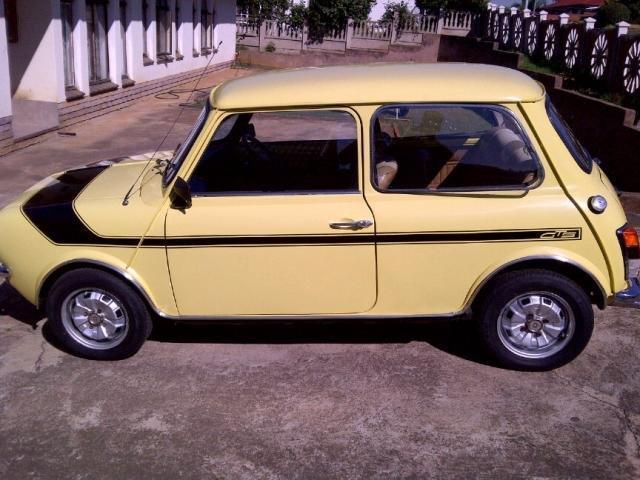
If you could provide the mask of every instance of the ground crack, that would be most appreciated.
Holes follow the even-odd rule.
[[[44,355],[45,353],[46,341],[42,340],[40,347],[41,347],[41,350],[38,357],[35,362],[34,367],[35,365],[35,372],[38,373],[41,369],[42,364]]]
[[[636,431],[633,426],[633,424],[630,418],[627,409],[621,408],[627,430],[631,433],[635,442],[636,446],[636,456],[640,457],[640,435]]]
[[[636,472],[640,473],[640,435],[636,431],[627,410],[618,404],[603,398],[595,392],[591,392],[585,387],[576,383],[573,380],[553,372],[551,373],[566,384],[586,395],[590,398],[604,405],[611,407],[621,416],[624,423],[625,435],[624,434],[623,446],[626,456],[632,467]]]
[[[552,375],[562,380],[566,384],[586,395],[596,401],[603,404],[613,408],[618,411],[622,412],[625,410],[618,405],[618,404],[603,398],[596,393],[598,392],[591,392],[585,387],[576,383],[571,379],[558,374],[552,371]]]

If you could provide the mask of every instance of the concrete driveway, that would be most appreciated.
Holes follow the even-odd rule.
[[[586,351],[575,362],[550,373],[520,373],[497,368],[478,350],[473,329],[468,322],[293,323],[198,326],[165,326],[158,329],[136,357],[112,363],[81,360],[68,355],[50,343],[46,321],[7,284],[0,284],[0,479],[53,478],[70,479],[135,478],[315,479],[338,478],[634,479],[640,477],[640,310],[613,308],[597,313],[596,333]],[[155,149],[172,120],[178,101],[152,99],[75,127],[73,138],[49,134],[42,143],[0,159],[0,205],[49,172],[94,160]],[[162,148],[175,145],[197,113],[194,109],[184,117]],[[239,73],[227,70],[202,83],[207,85]]]

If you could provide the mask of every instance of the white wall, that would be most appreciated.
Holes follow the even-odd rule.
[[[121,36],[119,0],[110,0],[108,5],[108,49],[110,82],[122,86],[123,62],[123,48],[127,48],[127,73],[133,81],[142,82],[234,60],[236,40],[235,0],[170,0],[171,7],[180,1],[182,22],[179,29],[173,26],[172,51],[174,55],[178,45],[184,58],[158,64],[156,56],[156,33],[155,0],[149,0],[148,18],[149,28],[145,31],[142,24],[142,0],[127,0],[127,24],[124,43]],[[0,119],[11,115],[19,101],[49,102],[57,116],[55,104],[66,101],[64,74],[64,50],[60,12],[60,0],[17,1],[18,29],[18,43],[7,43],[3,0],[0,0],[0,98]],[[85,95],[89,95],[89,57],[86,18],[86,0],[73,0],[73,43],[75,87]],[[213,13],[213,53],[194,55],[194,50],[201,52],[199,23],[201,2],[206,2]],[[148,54],[153,64],[143,65],[143,35],[147,36]],[[194,2],[196,7],[195,36],[191,17]],[[219,52],[214,50],[220,44]]]
[[[139,48],[131,52],[133,59],[130,77],[137,82],[151,80],[165,76],[220,63],[231,61],[235,58],[236,27],[235,22],[235,1],[227,0],[195,0],[197,18],[195,23],[196,27],[195,36],[193,31],[192,10],[193,1],[189,0],[174,0],[181,2],[181,9],[182,25],[173,38],[174,48],[178,36],[184,58],[180,60],[176,59],[168,63],[155,63],[156,57],[156,26],[154,2],[149,0],[149,10],[148,49],[150,58],[154,60],[154,64],[145,66],[142,62],[142,41],[132,43],[139,44]],[[219,52],[206,55],[193,56],[195,42],[195,50],[201,52],[199,20],[201,1],[208,1],[209,9],[214,11],[214,24],[213,45],[214,49],[222,40]],[[141,19],[132,26],[130,33],[132,37],[142,38],[142,26]],[[131,4],[137,3],[141,4],[141,0],[130,0]]]
[[[18,30],[18,43],[9,43],[9,55],[11,86],[14,98],[18,99],[57,102],[64,101],[64,76],[62,50],[62,29],[59,14],[59,0],[42,0],[35,2],[17,2]]]
[[[4,15],[4,9],[3,0],[0,0],[0,119],[11,115],[12,110],[11,105],[11,91],[9,67],[8,50],[6,30],[6,23]]]

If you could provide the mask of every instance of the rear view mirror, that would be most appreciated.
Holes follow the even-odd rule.
[[[192,202],[191,191],[188,183],[181,177],[177,177],[172,188],[170,195],[171,204],[171,208],[182,210],[188,209],[192,206]]]

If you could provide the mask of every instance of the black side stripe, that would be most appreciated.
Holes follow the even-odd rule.
[[[141,247],[178,248],[217,246],[293,246],[379,244],[467,243],[494,242],[542,241],[581,240],[582,228],[505,230],[491,231],[391,233],[374,234],[362,233],[315,235],[228,236],[203,236],[159,238],[119,237],[101,237],[86,226],[74,209],[73,202],[86,186],[108,167],[100,166],[75,170],[64,173],[58,179],[42,189],[26,202],[22,209],[27,219],[53,243],[61,245],[83,245],[135,247],[141,243]]]
[[[470,243],[559,240],[579,240],[581,236],[581,228],[572,228],[568,229],[512,230],[498,231],[442,232],[397,233],[381,234],[374,235],[370,234],[324,235],[256,236],[230,237],[226,236],[171,238],[145,238],[142,243],[142,247],[163,246],[178,248],[216,246],[274,246],[303,245],[338,245],[383,243],[388,244],[457,243]]]

